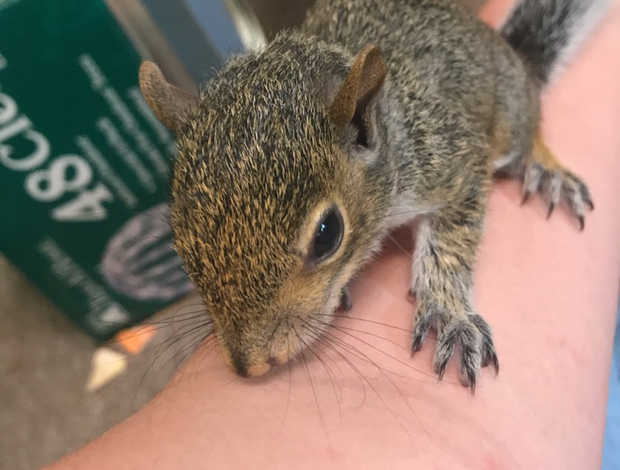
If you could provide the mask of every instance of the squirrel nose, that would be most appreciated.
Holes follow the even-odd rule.
[[[247,369],[246,376],[249,377],[258,377],[268,372],[271,368],[276,366],[280,364],[280,361],[274,357],[270,357],[264,361],[257,362],[249,365]]]
[[[265,360],[255,361],[249,361],[246,355],[243,353],[235,351],[228,351],[224,350],[223,355],[225,360],[230,369],[241,377],[258,377],[268,372],[271,368],[279,363],[277,359],[271,357]]]
[[[251,365],[247,368],[246,377],[258,377],[263,375],[268,372],[271,368],[271,364],[268,360],[263,362],[257,363]]]

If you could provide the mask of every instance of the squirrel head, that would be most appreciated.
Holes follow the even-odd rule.
[[[171,182],[171,221],[177,250],[190,277],[204,297],[220,346],[230,367],[242,376],[261,376],[273,365],[287,362],[321,333],[340,304],[341,292],[356,271],[375,252],[386,229],[385,218],[393,194],[394,172],[387,156],[389,144],[381,115],[385,113],[382,90],[387,70],[377,48],[369,45],[353,59],[341,50],[312,39],[283,34],[261,52],[234,58],[196,98],[167,83],[156,65],[145,61],[139,74],[143,95],[160,120],[178,135],[178,155]]]

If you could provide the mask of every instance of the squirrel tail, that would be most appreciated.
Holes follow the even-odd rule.
[[[608,0],[522,0],[512,11],[500,30],[502,36],[526,61],[543,88],[550,80],[578,49],[589,34],[604,16],[607,10]]]

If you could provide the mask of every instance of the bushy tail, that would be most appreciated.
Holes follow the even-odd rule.
[[[521,54],[528,63],[533,73],[539,81],[541,86],[545,86],[557,71],[576,51],[592,30],[603,17],[607,9],[608,4],[607,0],[522,0],[513,10],[500,30],[501,34],[508,43]]]

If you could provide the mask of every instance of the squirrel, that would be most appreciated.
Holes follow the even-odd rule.
[[[492,364],[497,374],[499,363],[490,325],[476,311],[472,296],[474,262],[481,237],[492,179],[500,174],[523,181],[523,203],[535,192],[547,200],[550,214],[563,202],[583,230],[586,212],[594,207],[587,185],[552,154],[541,132],[540,96],[567,57],[604,14],[604,0],[524,0],[518,4],[498,31],[488,26],[462,5],[449,0],[317,0],[299,30],[282,32],[262,50],[234,56],[196,96],[169,84],[155,64],[145,60],[140,69],[140,84],[144,97],[158,118],[177,135],[178,151],[171,180],[170,200],[174,247],[203,298],[224,358],[233,371],[244,377],[256,377],[296,356],[325,329],[323,319],[332,317],[340,306],[351,307],[347,284],[378,251],[392,228],[418,220],[412,266],[411,292],[417,301],[411,351],[419,351],[431,327],[438,332],[433,367],[440,379],[458,346],[459,381],[474,392],[481,368]]]

